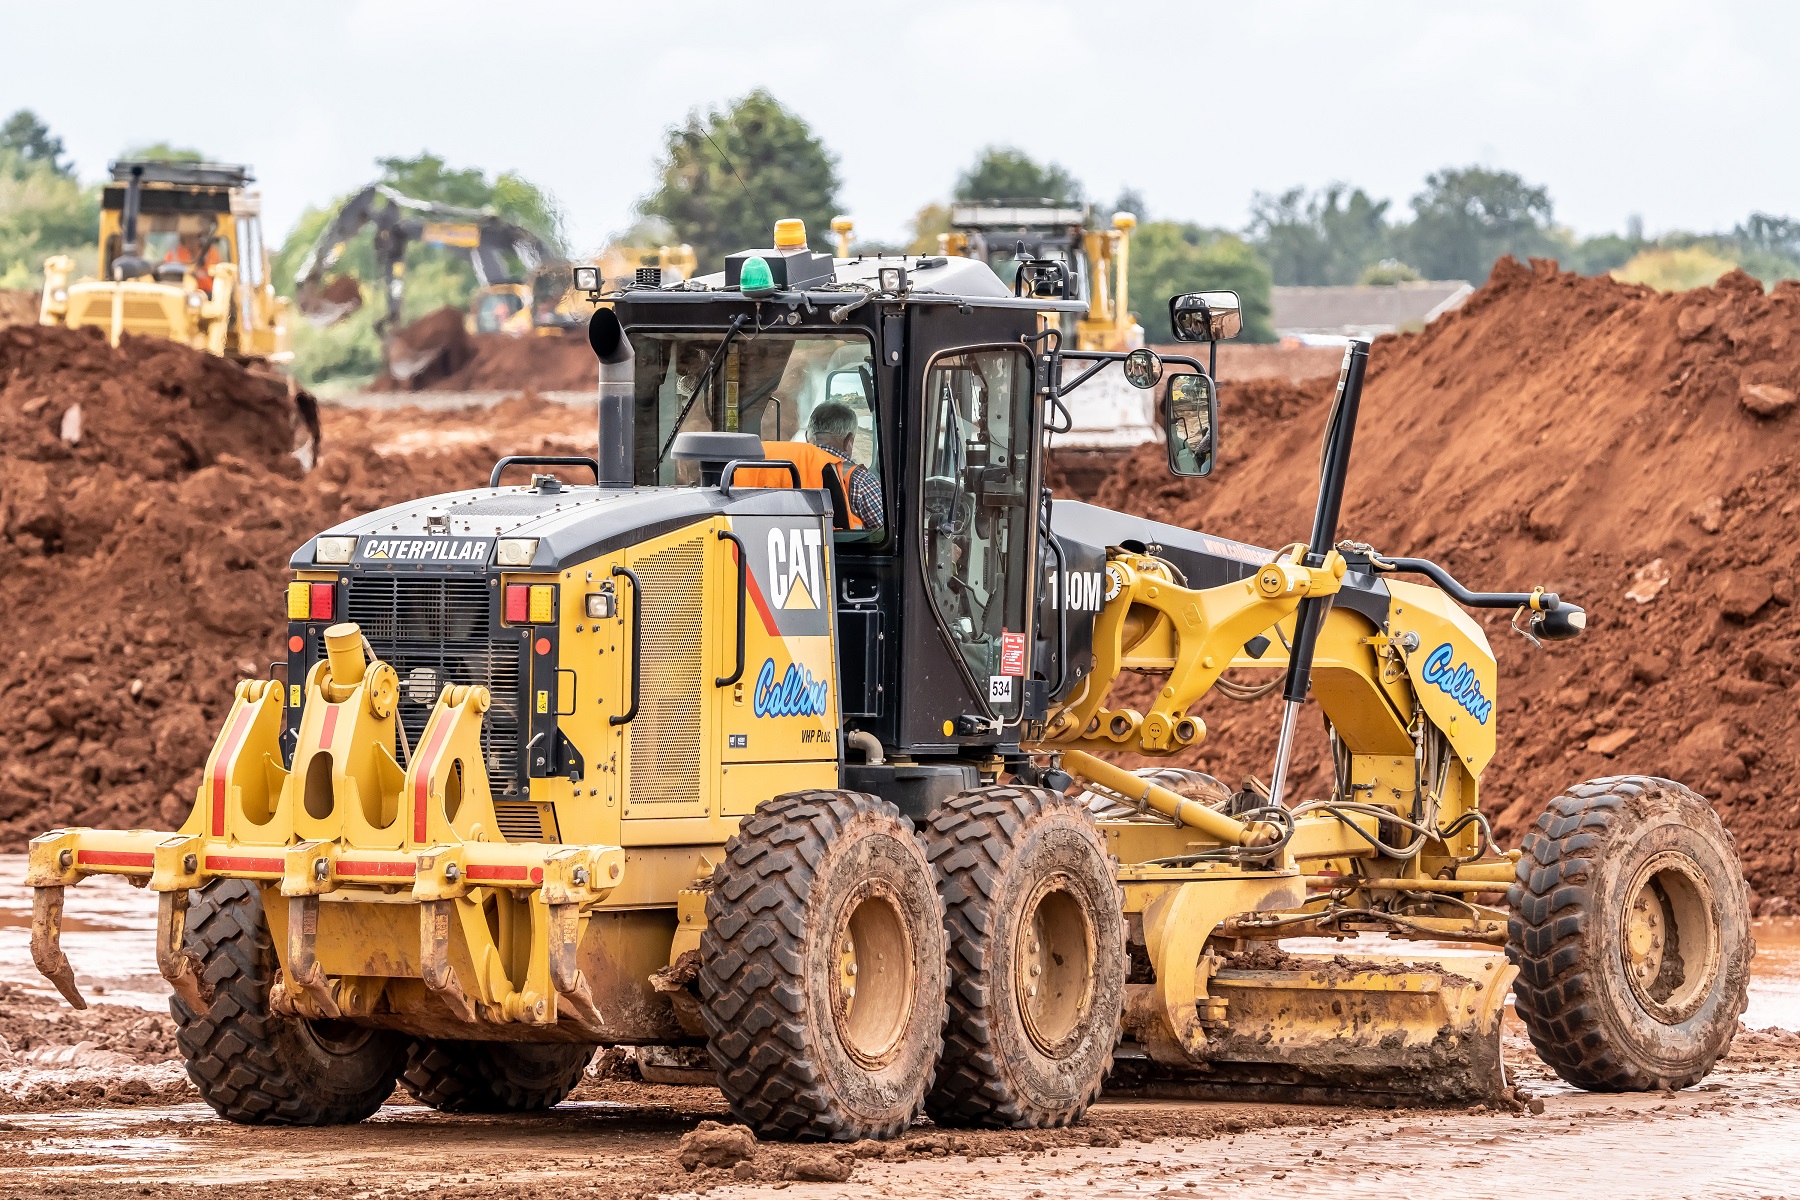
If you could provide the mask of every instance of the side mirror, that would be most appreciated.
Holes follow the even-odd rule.
[[[1165,440],[1170,471],[1177,476],[1203,477],[1211,473],[1215,460],[1217,416],[1216,390],[1212,379],[1203,373],[1174,375],[1170,380],[1165,406]]]
[[[1233,291],[1221,290],[1176,295],[1170,299],[1170,318],[1173,335],[1177,341],[1196,341],[1214,342],[1236,338],[1243,328],[1239,296]]]
[[[1136,389],[1152,389],[1161,379],[1163,372],[1163,362],[1155,352],[1146,347],[1139,347],[1129,352],[1123,361],[1122,369],[1128,383]]]
[[[853,369],[842,369],[830,373],[827,377],[825,393],[827,399],[841,401],[852,399],[866,404],[867,398],[861,373]]]

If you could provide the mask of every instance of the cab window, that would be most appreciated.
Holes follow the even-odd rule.
[[[754,433],[763,440],[768,456],[775,459],[805,457],[811,462],[835,464],[858,527],[838,532],[838,541],[884,541],[887,522],[873,382],[874,355],[867,337],[768,332],[738,335],[727,342],[720,331],[631,334],[636,357],[637,480],[640,484],[689,485],[699,481],[693,464],[674,461],[668,449],[676,432],[693,430]],[[815,451],[796,448],[784,453],[783,444],[804,443]]]

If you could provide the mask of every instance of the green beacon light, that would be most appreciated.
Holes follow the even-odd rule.
[[[743,261],[740,271],[740,289],[745,295],[754,296],[768,295],[776,289],[769,265],[762,257],[752,256]]]

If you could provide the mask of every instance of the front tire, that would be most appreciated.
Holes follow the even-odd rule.
[[[1023,1128],[1061,1127],[1076,1122],[1101,1091],[1119,1034],[1127,970],[1122,899],[1104,843],[1080,801],[1042,788],[995,786],[954,795],[930,824],[928,849],[945,903],[950,945],[949,1018],[938,1079],[926,1101],[927,1112],[941,1125]]]
[[[1515,881],[1509,890],[1508,954],[1521,970],[1515,984],[1515,1006],[1541,1058],[1565,1080],[1587,1091],[1617,1092],[1684,1088],[1700,1082],[1728,1050],[1747,999],[1749,964],[1755,948],[1749,933],[1749,894],[1731,838],[1709,803],[1678,783],[1649,777],[1625,776],[1592,780],[1556,798],[1525,839]]]
[[[917,837],[894,805],[863,793],[819,790],[786,794],[761,804],[730,841],[707,898],[698,987],[710,1055],[732,1113],[760,1137],[819,1141],[893,1137],[910,1125],[929,1085],[941,1042],[944,1012],[945,942],[942,910],[931,869]]]
[[[340,1021],[315,1021],[269,1013],[268,994],[279,975],[279,966],[263,911],[260,889],[247,881],[224,878],[195,891],[188,912],[184,945],[200,958],[199,976],[214,991],[207,1009],[196,1013],[179,997],[171,997],[170,1008],[188,1074],[207,1103],[224,1118],[240,1124],[321,1126],[356,1123],[373,1114],[393,1091],[406,1047],[401,1036]]]
[[[593,1045],[520,1043],[418,1039],[411,1044],[400,1080],[401,1086],[422,1103],[441,1111],[455,1113],[513,1113],[549,1109],[564,1100],[579,1083],[596,1049]]]

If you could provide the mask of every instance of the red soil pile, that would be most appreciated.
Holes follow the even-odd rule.
[[[1539,652],[1505,630],[1510,614],[1480,613],[1500,661],[1499,754],[1484,777],[1486,804],[1503,837],[1515,838],[1560,789],[1589,777],[1645,772],[1684,781],[1712,799],[1728,822],[1765,914],[1800,905],[1800,803],[1791,782],[1800,766],[1793,685],[1800,676],[1800,611],[1794,607],[1800,447],[1800,283],[1782,283],[1766,296],[1757,281],[1735,271],[1708,288],[1673,294],[1505,259],[1467,304],[1418,333],[1380,339],[1373,349],[1340,536],[1370,542],[1387,553],[1435,558],[1471,588],[1502,591],[1542,584],[1588,608],[1586,635]],[[1273,547],[1307,536],[1322,432],[1334,380],[1233,382],[1222,370],[1221,467],[1209,481],[1171,480],[1156,446],[1136,451],[1092,498],[1095,502]],[[1210,740],[1191,760],[1234,783],[1250,772],[1267,779],[1277,718],[1274,697],[1246,706],[1215,698],[1203,704]],[[1311,721],[1298,768],[1302,794],[1315,794],[1330,781],[1321,723]]]
[[[373,391],[595,391],[597,366],[583,328],[540,334],[468,334],[462,309],[443,308],[398,330],[389,347],[390,375],[376,382]]]
[[[474,341],[465,329],[465,315],[459,308],[443,307],[396,330],[389,337],[386,347],[388,373],[377,380],[372,390],[405,391],[427,388],[461,371],[475,356]]]
[[[173,827],[190,806],[205,758],[238,678],[262,675],[279,656],[287,557],[311,532],[394,499],[479,484],[499,453],[539,451],[540,442],[508,433],[494,445],[467,441],[444,453],[427,444],[418,453],[381,455],[328,426],[322,463],[305,476],[289,451],[293,439],[286,388],[220,360],[164,341],[127,337],[116,351],[91,332],[18,326],[0,331],[0,612],[0,704],[9,715],[8,736],[0,740],[0,845],[17,849],[32,834],[60,824]],[[80,406],[81,437],[73,446],[61,436],[71,406]],[[567,410],[571,421],[591,426],[579,410]]]
[[[0,327],[17,324],[37,324],[40,305],[40,293],[33,289],[0,289]]]

